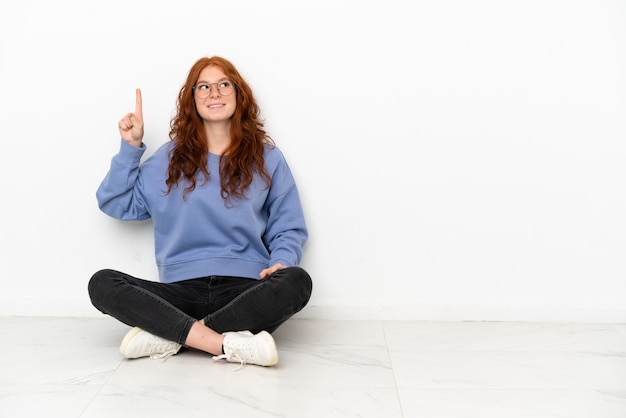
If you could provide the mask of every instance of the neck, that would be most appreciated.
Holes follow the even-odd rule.
[[[230,144],[230,124],[222,124],[218,125],[212,124],[211,125],[205,124],[205,132],[207,137],[208,147],[208,151],[214,154],[221,155],[224,153]]]

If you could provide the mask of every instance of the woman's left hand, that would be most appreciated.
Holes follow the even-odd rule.
[[[268,268],[261,271],[260,276],[261,280],[265,279],[273,273],[279,270],[281,270],[287,268],[287,267],[279,263],[276,263],[276,264]]]

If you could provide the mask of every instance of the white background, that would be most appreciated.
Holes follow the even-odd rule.
[[[311,234],[303,265],[314,278],[314,296],[301,316],[339,318],[626,321],[626,163],[626,2],[620,0],[430,1],[257,1],[166,1],[2,0],[0,7],[0,102],[2,202],[0,208],[0,315],[99,315],[88,299],[86,286],[91,274],[102,268],[115,268],[137,276],[156,279],[151,223],[121,223],[99,212],[94,194],[120,144],[116,121],[134,107],[134,88],[142,87],[148,155],[166,140],[177,94],[192,64],[201,56],[220,55],[232,61],[250,83],[261,106],[268,131],[285,154],[298,182]]]

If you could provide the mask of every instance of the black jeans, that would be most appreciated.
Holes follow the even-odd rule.
[[[249,330],[255,334],[263,330],[272,332],[307,304],[312,290],[312,281],[307,272],[300,267],[290,267],[274,273],[264,280],[221,276],[211,276],[172,283],[163,283],[139,279],[118,271],[106,269],[96,272],[89,281],[88,289],[92,304],[103,313],[107,314],[130,326],[137,326],[155,335],[183,344],[194,322],[203,319],[206,326],[218,332]]]

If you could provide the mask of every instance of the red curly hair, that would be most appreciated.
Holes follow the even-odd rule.
[[[169,136],[175,144],[171,152],[166,183],[168,193],[183,179],[187,184],[184,195],[195,189],[198,175],[203,174],[203,184],[210,180],[210,174],[207,168],[208,154],[208,144],[202,120],[196,109],[193,88],[202,70],[209,66],[219,67],[234,84],[236,91],[236,109],[232,117],[230,131],[231,143],[220,158],[221,195],[224,200],[245,198],[245,194],[253,179],[255,173],[260,175],[269,187],[271,179],[265,168],[263,155],[265,144],[274,145],[273,141],[264,129],[264,124],[260,117],[260,110],[251,89],[231,62],[221,57],[214,56],[200,58],[191,68],[186,81],[179,93],[177,101],[177,112],[171,121]]]

